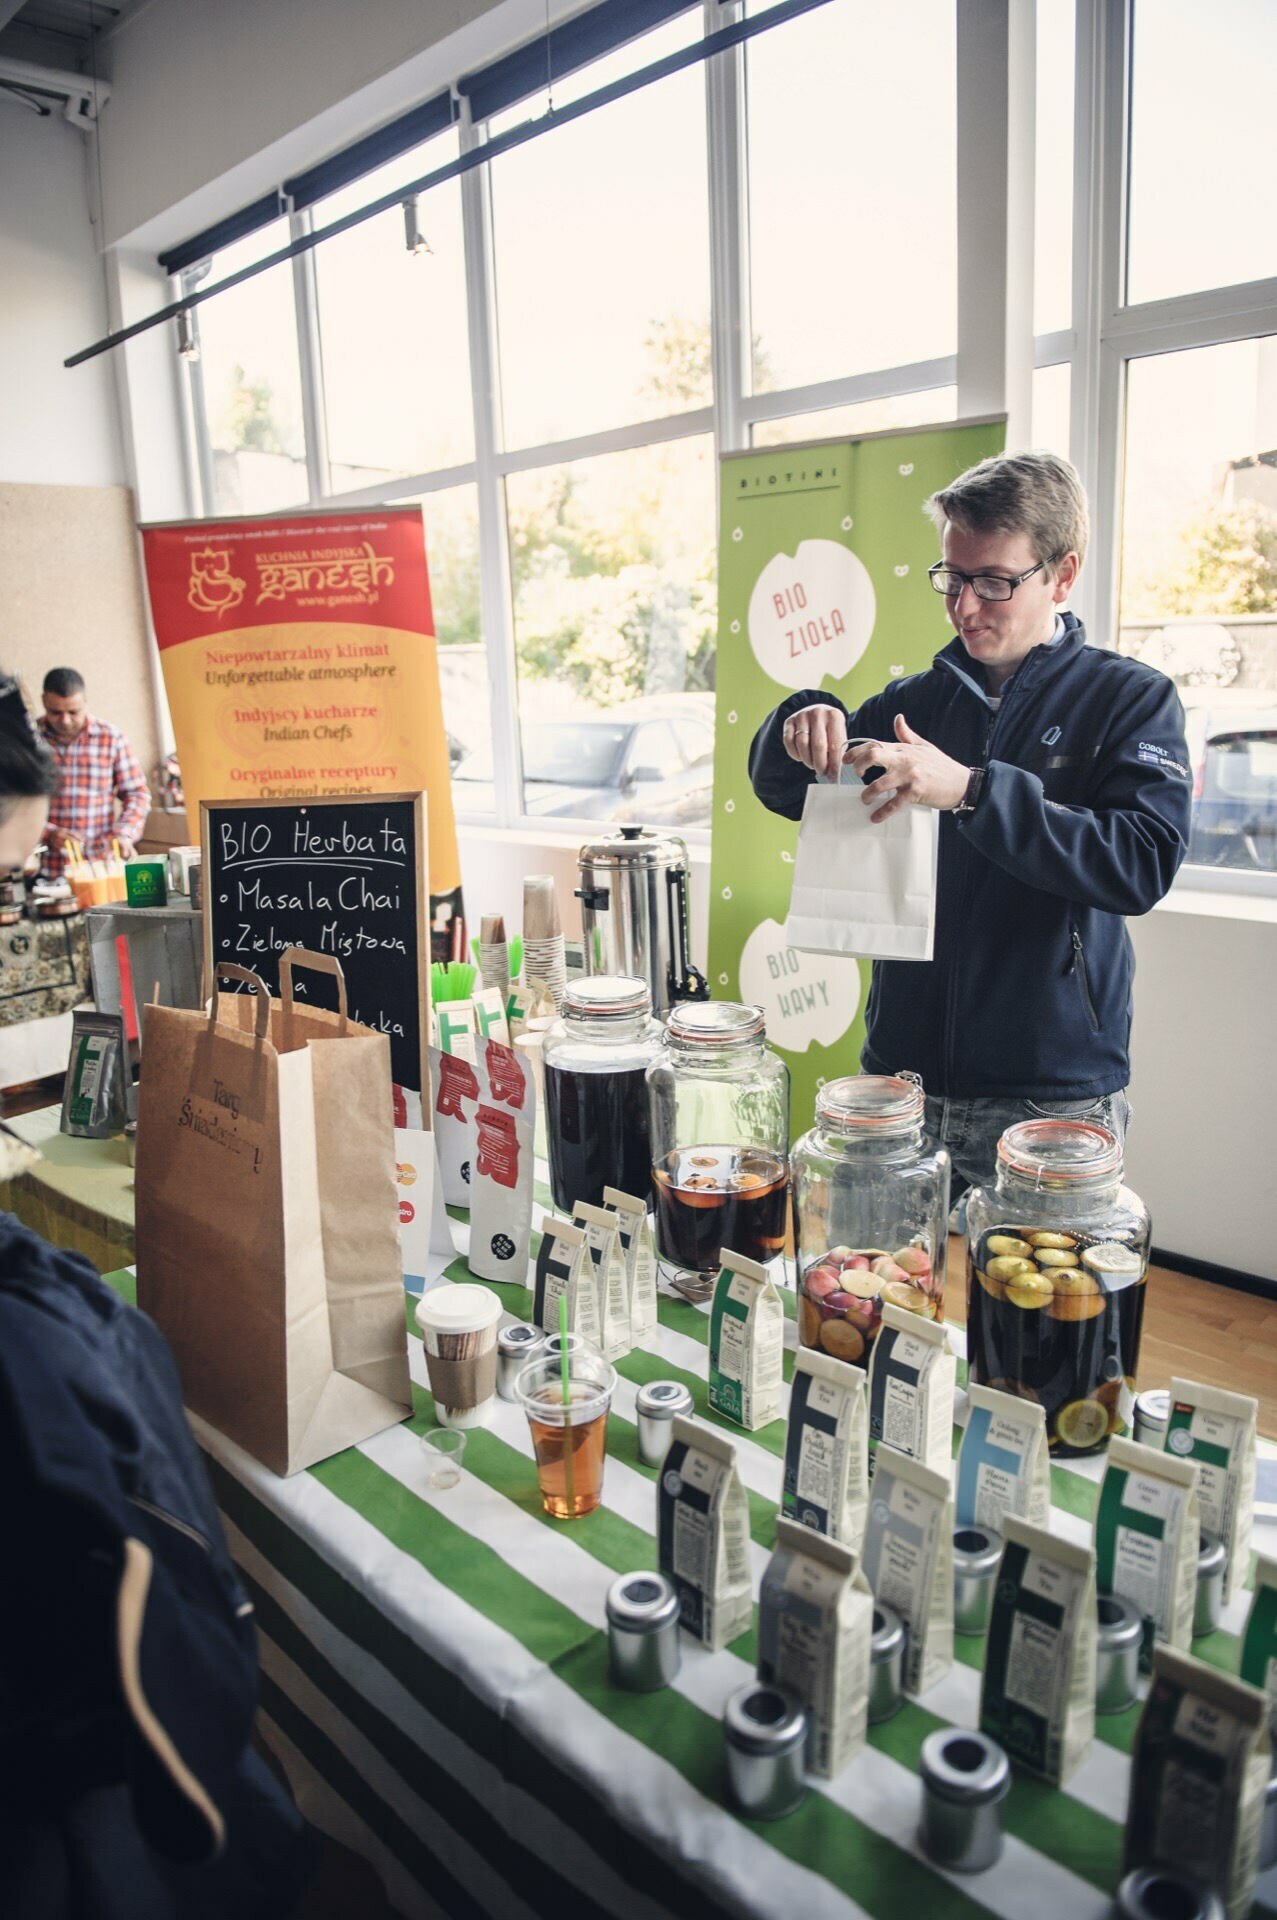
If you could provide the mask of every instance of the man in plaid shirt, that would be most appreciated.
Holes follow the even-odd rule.
[[[43,714],[36,724],[58,765],[59,787],[51,803],[42,846],[41,877],[59,878],[70,860],[69,839],[76,839],[87,857],[110,857],[114,840],[126,860],[133,855],[151,804],[148,784],[136,755],[120,729],[88,713],[83,676],[71,668],[56,668],[47,673],[43,686]]]

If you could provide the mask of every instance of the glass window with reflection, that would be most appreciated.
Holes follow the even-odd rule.
[[[214,493],[211,510],[218,515],[259,514],[296,506],[309,500],[292,269],[286,262],[205,303],[197,309],[204,406],[212,458]],[[284,218],[216,254],[208,279],[213,283],[289,245],[289,224]]]
[[[477,487],[465,485],[420,495],[449,759],[454,771],[489,743],[491,734],[490,685],[481,614]],[[486,785],[455,789],[456,806],[472,812],[492,812],[493,802],[490,776]]]

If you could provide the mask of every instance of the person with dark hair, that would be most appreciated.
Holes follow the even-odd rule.
[[[131,857],[143,830],[150,805],[149,787],[138,758],[121,730],[89,713],[84,679],[77,670],[61,666],[46,673],[42,691],[43,713],[37,726],[56,759],[60,780],[43,838],[42,876],[59,878],[69,861],[69,840],[77,840],[89,857],[108,857],[115,841],[126,859]]]
[[[0,875],[21,868],[38,846],[48,818],[50,802],[58,787],[58,771],[53,757],[35,735],[15,682],[0,679]]]

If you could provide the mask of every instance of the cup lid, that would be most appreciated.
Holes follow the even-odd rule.
[[[497,1323],[505,1310],[499,1297],[487,1287],[466,1283],[450,1282],[432,1288],[420,1298],[414,1311],[418,1326],[441,1332],[458,1332],[481,1331]]]

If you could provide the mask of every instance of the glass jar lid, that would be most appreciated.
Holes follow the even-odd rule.
[[[765,1019],[763,1009],[755,1005],[717,1001],[702,1002],[679,1002],[670,1010],[665,1031],[671,1040],[694,1047],[720,1048],[765,1037]]]
[[[1003,1132],[998,1147],[999,1160],[1008,1171],[1040,1188],[1066,1188],[1120,1176],[1123,1165],[1123,1148],[1115,1133],[1092,1121],[1046,1118],[1018,1123]]]
[[[856,1075],[827,1082],[816,1095],[816,1114],[820,1123],[871,1137],[892,1137],[915,1131],[921,1122],[925,1111],[925,1097],[921,1085],[913,1079],[900,1076]]]
[[[651,989],[648,982],[638,977],[600,975],[587,977],[573,982],[565,990],[562,1003],[562,1015],[565,1020],[590,1021],[624,1021],[651,1014]]]

